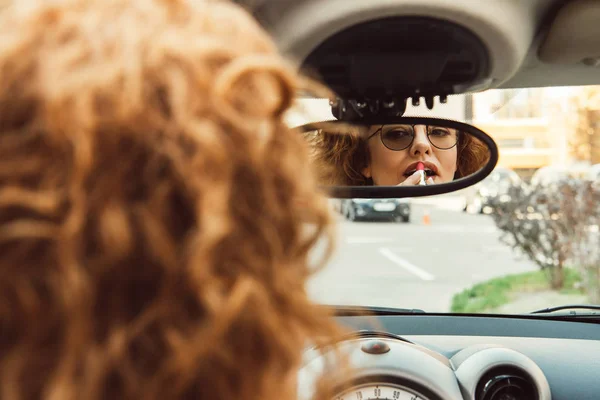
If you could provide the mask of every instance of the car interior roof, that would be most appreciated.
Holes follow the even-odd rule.
[[[493,82],[487,88],[511,88],[591,85],[600,83],[600,56],[597,50],[600,46],[600,2],[596,0],[469,0],[465,1],[445,0],[347,0],[237,0],[250,8],[259,21],[272,33],[281,50],[294,61],[300,61],[321,42],[333,34],[354,24],[392,15],[397,16],[414,15],[446,19],[464,26],[479,35],[491,53]]]

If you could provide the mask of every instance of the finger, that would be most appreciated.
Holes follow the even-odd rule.
[[[403,182],[398,185],[399,186],[405,186],[416,185],[419,183],[420,179],[420,172],[418,171],[416,171],[411,175]]]

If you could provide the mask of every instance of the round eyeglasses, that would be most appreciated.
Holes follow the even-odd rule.
[[[367,140],[371,139],[374,135],[380,134],[382,144],[387,148],[394,151],[400,151],[406,149],[412,145],[415,137],[415,125],[382,125],[380,128],[367,138]],[[430,143],[435,147],[442,150],[447,150],[452,148],[458,144],[458,131],[448,128],[428,125],[426,128],[427,137]]]

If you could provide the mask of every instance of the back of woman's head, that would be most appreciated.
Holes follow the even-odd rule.
[[[287,398],[304,343],[335,332],[325,315],[308,301],[303,286],[311,273],[307,254],[319,237],[328,234],[329,214],[306,167],[307,152],[299,137],[285,127],[281,116],[292,100],[296,78],[280,62],[272,42],[245,12],[225,2],[170,0],[97,0],[43,1],[13,0],[2,6],[0,21],[0,395],[4,399],[66,399]]]

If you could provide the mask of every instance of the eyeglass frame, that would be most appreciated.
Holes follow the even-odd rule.
[[[403,124],[411,127],[413,131],[413,135],[411,140],[409,144],[405,147],[400,149],[394,149],[389,147],[384,143],[383,138],[381,134],[383,129],[387,125],[394,125],[392,124],[384,124],[365,140],[367,141],[373,137],[379,133],[380,135],[380,140],[383,145],[388,149],[392,151],[402,151],[407,149],[411,147],[414,141],[416,135],[414,134],[416,125],[424,125],[422,124]],[[456,142],[450,147],[446,148],[441,148],[437,146],[433,143],[429,137],[429,133],[426,133],[427,139],[431,145],[437,149],[442,150],[449,150],[453,148],[458,145],[460,135],[460,131],[457,130]],[[425,125],[428,129],[431,125]]]

